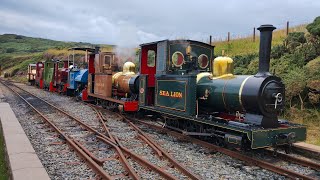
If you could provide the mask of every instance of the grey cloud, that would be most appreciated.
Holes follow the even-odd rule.
[[[318,15],[318,10],[320,6],[320,2],[308,0],[283,1],[269,0],[256,1],[252,0],[244,1],[233,0],[227,1],[201,0],[187,2],[180,0],[173,1],[167,0],[155,1],[143,0],[127,1],[123,0],[111,1],[94,0],[90,1],[79,0],[77,1],[68,1],[58,0],[52,1],[30,0],[26,1],[16,0],[0,0],[0,33],[13,33],[48,38],[57,40],[90,42],[95,43],[128,44],[132,45],[145,42],[163,39],[184,38],[189,38],[199,40],[205,40],[210,35],[217,37],[225,35],[228,31],[234,34],[247,34],[251,32],[252,27],[267,23],[271,23],[280,26],[288,20],[296,24],[311,21]]]

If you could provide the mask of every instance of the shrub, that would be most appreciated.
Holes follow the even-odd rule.
[[[304,60],[304,64],[305,64],[311,60],[312,60],[317,57],[317,54],[315,46],[311,43],[306,43],[304,44],[303,44],[297,48],[297,52],[301,54],[303,56]]]
[[[234,63],[234,67],[238,67],[247,68],[247,67],[250,63],[253,60],[257,57],[259,56],[256,54],[249,54],[247,55],[238,55],[234,57],[233,56]]]
[[[286,52],[287,54],[287,48],[283,45],[278,45],[274,46],[271,50],[271,58],[275,58],[275,59],[279,58],[285,54]]]
[[[312,34],[314,36],[320,36],[320,16],[316,18],[312,23],[308,24],[306,28],[310,34]]]
[[[314,104],[319,104],[320,102],[320,80],[310,80],[309,82],[308,80],[307,87],[309,88],[308,97],[311,104],[316,105]]]
[[[309,39],[309,42],[311,42],[315,49],[316,53],[316,55],[320,56],[320,16],[316,18],[312,23],[308,24],[306,28],[311,35]]]
[[[6,51],[6,53],[12,53],[16,50],[13,48],[8,48]]]
[[[258,58],[254,58],[256,59],[252,60],[245,70],[244,73],[245,74],[256,74],[258,72],[259,64],[259,60]]]
[[[291,32],[293,33],[289,33],[288,36],[285,41],[286,41],[288,51],[291,53],[293,53],[296,49],[299,46],[305,43],[306,43],[306,39],[304,35],[304,32]]]
[[[307,78],[304,69],[295,67],[297,68],[290,69],[288,73],[283,76],[283,80],[285,84],[286,88],[286,97],[289,101],[289,104],[291,108],[292,106],[292,98],[298,96],[298,97],[300,101],[300,109],[304,109],[304,101],[302,96],[302,92],[305,90],[306,86],[306,80]]]
[[[19,35],[17,35],[16,34],[15,39],[23,39],[23,36]]]

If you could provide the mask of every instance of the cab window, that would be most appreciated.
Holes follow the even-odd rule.
[[[155,65],[155,60],[156,54],[154,50],[148,50],[148,62],[147,63],[148,67],[154,67]]]
[[[108,65],[111,66],[112,61],[112,57],[109,55],[105,55],[104,58],[104,65]]]

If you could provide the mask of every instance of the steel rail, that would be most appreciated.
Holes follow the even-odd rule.
[[[103,136],[97,136],[97,139],[101,140],[103,142],[112,146],[117,152],[119,156],[120,160],[125,167],[128,171],[128,172],[133,178],[139,180],[137,179],[141,179],[140,178],[134,170],[129,164],[120,148],[111,141],[107,139],[102,137]]]
[[[156,125],[141,121],[142,120],[135,119],[135,121],[139,123],[147,126],[160,131],[166,133],[175,137],[182,138],[191,142],[195,144],[197,144],[206,148],[210,150],[216,151],[227,155],[233,158],[235,158],[245,162],[250,165],[253,165],[258,166],[264,169],[266,169],[281,175],[294,179],[298,178],[308,180],[315,180],[314,178],[301,174],[295,172],[272,164],[261,160],[255,159],[246,155],[217,146],[204,141],[187,136],[181,134]]]
[[[196,180],[197,179],[201,179],[193,173],[188,170],[187,169],[187,168],[183,166],[183,165],[178,162],[170,155],[150,137],[144,133],[141,129],[132,123],[128,118],[124,116],[119,114],[127,123],[137,131],[151,143],[169,160],[176,168],[184,174],[192,179]]]
[[[4,83],[1,80],[1,83],[11,90],[13,92],[18,96],[26,103],[37,113],[49,124],[52,128],[64,138],[67,142],[77,153],[81,158],[85,160],[90,167],[102,178],[105,179],[112,179],[110,175],[109,175],[92,159],[80,148],[66,135],[52,122],[43,114],[38,110],[30,103],[16,91],[8,85]]]
[[[89,156],[97,163],[101,166],[103,165],[104,161],[99,159],[96,157],[86,148],[79,142],[77,140],[73,139],[73,142],[78,146]]]
[[[159,158],[162,158],[163,156],[162,152],[155,146],[152,144],[154,143],[152,143],[144,136],[140,134],[138,134],[138,138],[146,142],[156,153]]]
[[[88,130],[100,136],[110,143],[107,143],[114,147],[117,147],[117,143],[116,145],[110,138],[101,133],[97,131],[80,120],[72,115],[59,108],[45,100],[39,97],[34,94],[23,89],[13,84],[11,85],[14,86],[19,89],[25,92],[30,94],[35,97],[41,100],[47,104],[54,108],[60,112],[64,114],[70,118],[74,120],[78,123],[83,127]],[[138,176],[131,166],[129,164],[127,160],[123,154],[122,151],[117,151],[118,154],[120,158],[120,161],[131,176],[131,177],[135,179],[139,179]]]
[[[310,148],[302,146],[297,144],[293,144],[292,149],[295,152],[301,154],[310,158],[314,158],[315,159],[320,160],[320,152]]]
[[[162,169],[146,160],[138,155],[134,153],[122,145],[119,139],[115,136],[116,137],[113,137],[121,150],[134,159],[138,162],[145,167],[150,169],[156,172],[160,175],[167,179],[178,179],[176,178],[170,174],[162,170]],[[162,152],[154,146],[152,142],[150,142],[147,138],[142,135],[138,134],[139,135],[141,136],[142,140],[146,142],[154,151],[160,153],[157,155],[161,155],[162,158]],[[100,123],[104,124],[103,127],[105,127],[105,131],[110,132],[110,130],[109,129],[103,120],[101,119]],[[107,141],[106,140],[98,136],[99,139],[103,141]],[[90,104],[89,106],[90,106],[95,109],[97,108],[95,106]],[[96,112],[98,115],[100,111],[96,110]],[[110,134],[110,136],[114,136],[111,133]],[[99,116],[100,118],[103,116]],[[109,142],[105,142],[107,143]],[[111,140],[111,137],[110,138]]]
[[[32,93],[25,90],[13,84],[11,84],[21,90],[26,92],[41,100],[47,104],[53,107],[59,111],[77,122],[82,126],[88,130],[96,134],[98,139],[114,147],[119,155],[120,159],[120,160],[131,176],[131,177],[135,179],[139,179],[139,177],[133,169],[129,164],[122,151],[120,150],[122,150],[126,151],[123,148],[119,149],[117,142],[115,142],[109,137],[108,137],[101,133],[97,131],[83,122],[77,118],[52,104],[45,100],[37,96]],[[140,162],[140,163],[145,161],[150,164],[153,165],[136,154],[132,152],[130,152],[134,158],[139,159],[138,162]],[[167,173],[162,171],[155,168],[155,169],[150,166],[151,168],[159,174],[161,175],[166,173],[168,175],[163,175],[169,177],[170,177],[170,174]]]
[[[132,127],[136,130],[142,139],[143,140],[148,144],[150,144],[153,146],[150,146],[160,157],[165,156],[170,163],[174,165],[178,170],[188,177],[194,180],[200,179],[198,176],[191,172],[185,167],[174,159],[170,154],[165,151],[151,138],[144,133],[141,129],[136,126],[126,117],[118,113],[113,113],[119,117],[124,120]],[[109,110],[103,109],[104,111],[108,111]],[[101,109],[103,108],[98,107],[97,108]],[[126,151],[129,149],[123,149]],[[121,146],[120,143],[119,145]],[[123,145],[122,147],[124,148]],[[104,127],[106,127],[105,125]],[[92,105],[91,106],[92,108]]]
[[[160,175],[167,179],[171,179],[173,180],[177,179],[170,174],[162,170],[158,167],[154,165],[148,161],[142,158],[138,155],[134,153],[128,149],[124,147],[116,137],[115,137],[117,144],[118,142],[119,147],[118,147],[120,152],[120,149],[125,153],[134,159],[138,162],[145,167],[150,169],[156,172]],[[97,138],[106,143],[108,143],[106,139],[103,138],[98,136]]]
[[[96,113],[100,122],[103,126],[104,129],[111,140],[111,141],[115,143],[115,140],[113,136],[112,136],[110,131],[108,127],[107,129],[107,127],[103,120],[105,119],[101,116],[103,115],[93,106],[94,105],[88,104]]]
[[[315,170],[320,171],[320,164],[318,164],[309,160],[307,160],[299,158],[292,156],[282,153],[277,153],[277,155],[276,156],[286,161],[290,161],[290,162],[301,165],[306,167],[310,167],[310,168]],[[266,150],[269,154],[273,154],[273,151],[271,150]]]

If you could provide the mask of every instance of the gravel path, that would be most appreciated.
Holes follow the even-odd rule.
[[[247,166],[240,161],[231,158],[220,153],[212,153],[201,147],[190,143],[180,141],[175,138],[168,135],[161,134],[151,129],[141,126],[141,128],[157,142],[177,160],[185,165],[190,170],[204,179],[285,179],[284,177],[258,167],[252,166]],[[52,142],[58,142],[59,140],[54,133],[42,127],[47,127],[43,123],[40,118],[27,108],[26,105],[20,102],[14,97],[6,89],[1,87],[6,94],[6,98],[12,107],[24,129],[30,139],[42,162],[45,166],[49,174],[52,179],[82,179],[92,179],[95,175],[77,157],[73,152],[69,157],[66,149],[58,149],[55,147],[68,148],[67,146],[56,145],[48,143],[48,139],[52,138]],[[34,93],[58,106],[68,112],[87,122],[90,122],[92,126],[100,126],[96,124],[98,120],[94,111],[89,107],[79,102],[75,102],[73,98],[67,97],[37,89],[36,88],[20,84],[23,89],[27,87],[30,92]],[[135,136],[135,134],[121,134],[122,130],[117,130],[117,127],[122,127],[122,122],[118,121],[114,116],[107,114],[108,121],[108,125],[113,128],[113,133],[118,136],[124,138]],[[117,169],[119,165],[116,163],[104,164],[104,169]],[[150,153],[150,149],[137,146],[136,153]],[[143,167],[129,160],[129,163],[139,170]],[[157,176],[149,176],[141,177],[147,179],[153,179]],[[99,157],[100,151],[96,151],[95,155]],[[296,170],[299,172],[302,171],[299,165]],[[126,146],[130,147],[130,140]],[[101,154],[101,157],[105,157],[105,154]],[[109,147],[100,147],[102,149]],[[51,152],[46,155],[45,152]],[[157,161],[152,159],[149,161]],[[309,171],[305,173],[313,173]],[[112,156],[112,152],[109,156]]]

